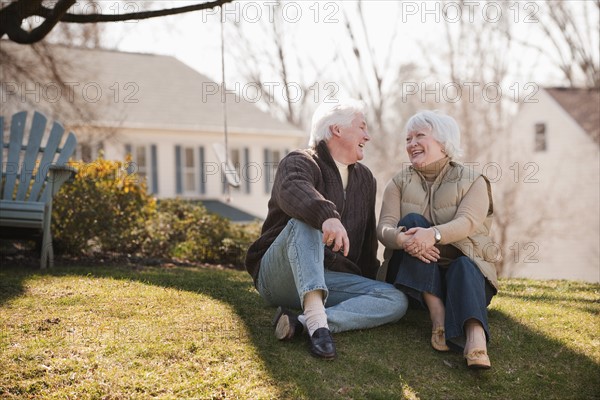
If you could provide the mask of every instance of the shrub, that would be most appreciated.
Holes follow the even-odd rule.
[[[249,224],[231,224],[230,229],[229,237],[225,238],[221,241],[221,253],[222,263],[227,264],[231,264],[241,266],[244,264],[246,252],[250,244],[256,240],[257,240],[260,235],[262,224],[257,221]]]
[[[242,265],[248,245],[260,235],[259,223],[237,225],[222,217],[209,213],[201,203],[177,199],[156,201],[147,191],[145,182],[135,175],[128,172],[129,158],[125,162],[105,160],[100,158],[91,163],[76,162],[71,164],[79,170],[73,183],[64,186],[54,200],[53,211],[53,228],[56,251],[74,255],[89,254],[97,252],[110,252],[116,254],[135,254],[164,259],[176,258],[187,261]]]
[[[56,197],[53,206],[53,231],[57,250],[75,254],[82,254],[97,251],[121,253],[133,253],[140,248],[147,235],[145,227],[146,221],[155,215],[155,201],[147,192],[145,183],[136,175],[128,172],[129,158],[124,162],[107,160],[100,158],[91,163],[75,162],[71,164],[79,170],[73,183],[65,185]]]
[[[225,218],[210,213],[199,203],[178,199],[162,200],[158,203],[156,216],[147,222],[146,229],[148,234],[141,249],[146,256],[163,257],[167,256],[190,261],[242,265],[245,252],[249,243],[257,237],[257,229],[253,224],[247,225],[235,225]]]

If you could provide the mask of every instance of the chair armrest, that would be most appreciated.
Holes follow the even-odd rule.
[[[69,171],[73,173],[73,175],[77,173],[77,169],[74,167],[66,165],[56,165],[52,164],[54,165],[50,165],[49,170],[52,171]]]
[[[65,165],[50,165],[49,170],[50,176],[54,175],[55,176],[67,176],[69,180],[73,179],[78,171],[77,170],[77,169],[71,166]]]
[[[77,173],[77,169],[73,167],[65,165],[51,165],[49,168],[49,182],[52,186],[51,196],[54,196],[58,191],[64,182],[72,181]]]

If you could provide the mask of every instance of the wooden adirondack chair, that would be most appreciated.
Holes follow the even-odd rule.
[[[28,112],[18,112],[12,116],[9,141],[5,143],[4,126],[4,117],[0,117],[0,126],[2,130],[2,146],[0,154],[0,162],[2,166],[2,175],[0,183],[0,235],[8,238],[41,237],[41,268],[53,267],[53,254],[51,228],[52,198],[58,191],[62,184],[74,176],[76,170],[66,164],[75,149],[76,139],[74,133],[70,132],[61,148],[64,129],[58,122],[54,122],[46,142],[42,146],[42,140],[46,127],[47,118],[39,112],[34,112],[29,135],[24,135]]]

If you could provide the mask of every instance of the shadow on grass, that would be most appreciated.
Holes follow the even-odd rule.
[[[0,269],[0,306],[25,292],[26,280],[36,276],[80,276],[131,280],[150,285],[204,294],[231,306],[246,326],[252,342],[277,386],[283,398],[371,398],[375,399],[404,398],[467,399],[471,398],[586,399],[600,398],[600,367],[589,355],[577,353],[556,340],[533,330],[501,311],[491,310],[489,317],[493,339],[489,349],[493,367],[489,372],[474,372],[467,370],[460,354],[435,352],[428,345],[430,325],[426,312],[411,310],[399,323],[369,330],[350,332],[336,335],[339,360],[327,362],[313,358],[307,353],[307,342],[304,338],[284,343],[275,340],[270,322],[274,310],[266,305],[253,288],[251,280],[246,272],[188,268],[62,267],[42,272],[27,268],[8,268],[3,265]],[[544,297],[533,301],[548,301]],[[505,292],[508,299],[514,294]],[[589,349],[590,354],[598,350]]]

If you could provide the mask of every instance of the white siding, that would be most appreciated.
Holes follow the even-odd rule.
[[[513,159],[521,162],[521,183],[526,175],[539,181],[522,183],[516,207],[522,208],[521,221],[514,221],[512,238],[519,248],[519,253],[507,254],[512,264],[506,272],[509,276],[548,279],[568,279],[600,282],[600,168],[599,147],[551,96],[541,89],[538,103],[523,104],[514,122],[512,139]],[[535,123],[546,123],[547,151],[534,152]],[[526,232],[532,231],[531,225],[541,216],[545,217],[543,224],[532,229],[540,231],[534,237],[527,237]],[[523,170],[524,163],[529,163],[529,170]]]
[[[213,143],[223,143],[223,133],[203,132],[153,131],[147,130],[123,129],[115,138],[105,145],[105,158],[110,159],[123,160],[125,155],[125,144],[138,145],[157,145],[158,188],[157,198],[169,198],[180,197],[202,199],[215,199],[227,202],[227,194],[223,194],[223,187],[220,163],[212,147]],[[259,218],[265,218],[267,213],[267,205],[270,194],[265,192],[265,180],[267,176],[264,163],[264,149],[277,150],[283,156],[286,152],[305,146],[306,138],[295,136],[252,134],[254,135],[230,133],[229,138],[229,149],[241,149],[243,160],[243,150],[247,147],[249,152],[248,165],[241,165],[241,190],[231,190],[231,205]],[[204,147],[205,163],[209,164],[206,170],[206,193],[202,195],[199,190],[196,194],[178,195],[176,189],[176,170],[175,145],[194,148],[197,155],[200,145]],[[245,179],[250,181],[250,193],[245,193]]]

